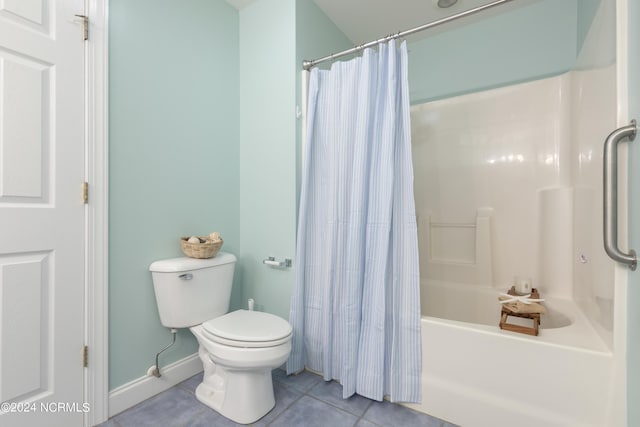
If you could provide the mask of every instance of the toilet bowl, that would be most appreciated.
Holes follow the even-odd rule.
[[[204,366],[203,382],[196,388],[196,397],[202,402],[237,423],[246,424],[256,421],[269,412],[275,405],[271,371],[285,362],[291,350],[291,327],[287,322],[276,316],[267,313],[239,310],[190,328],[200,345],[199,354]],[[255,333],[261,328],[266,330],[264,334]],[[267,323],[271,328],[264,328]]]
[[[233,255],[221,252],[213,259],[176,258],[154,262],[149,268],[152,273],[155,293],[161,322],[167,328],[189,328],[199,343],[199,355],[204,367],[203,382],[196,387],[196,396],[198,400],[236,423],[247,424],[254,422],[266,415],[275,405],[271,371],[285,362],[290,354],[292,328],[286,320],[272,314],[249,310],[239,310],[228,313],[234,267],[236,259]]]

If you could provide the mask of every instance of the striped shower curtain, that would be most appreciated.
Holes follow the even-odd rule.
[[[411,153],[406,41],[399,47],[392,41],[364,51],[362,56],[346,62],[335,62],[329,70],[313,69],[310,76],[306,146],[300,204],[294,290],[289,318],[294,331],[292,352],[287,364],[287,373],[295,373],[306,367],[323,373],[325,380],[337,379],[343,384],[343,398],[358,394],[378,401],[387,394],[392,401],[419,402],[421,397],[421,369],[419,267]]]

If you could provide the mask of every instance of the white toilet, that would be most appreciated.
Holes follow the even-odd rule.
[[[196,396],[202,402],[233,421],[244,424],[252,423],[267,414],[275,405],[271,371],[285,362],[290,353],[292,328],[286,320],[274,315],[257,311],[239,310],[228,313],[233,276],[236,259],[234,255],[221,252],[209,259],[178,258],[156,261],[150,265],[161,323],[168,328],[189,328],[199,342],[199,354],[204,366],[204,381],[196,388]]]

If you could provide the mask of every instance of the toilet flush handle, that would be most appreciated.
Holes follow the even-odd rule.
[[[193,279],[193,274],[189,273],[185,273],[178,276],[178,277],[183,280],[189,280]]]

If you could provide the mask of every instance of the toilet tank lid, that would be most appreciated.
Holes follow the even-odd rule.
[[[236,257],[232,254],[223,252],[219,252],[215,257],[206,259],[198,259],[186,257],[182,257],[155,261],[149,267],[150,272],[166,272],[171,273],[189,271],[227,264],[236,262]]]

